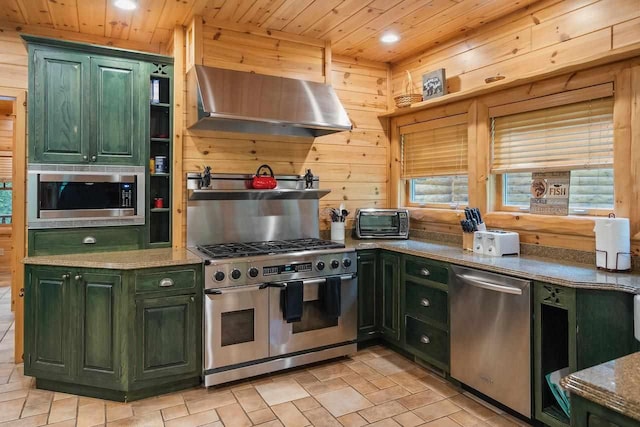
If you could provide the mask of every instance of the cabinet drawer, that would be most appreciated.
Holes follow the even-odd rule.
[[[444,291],[413,282],[410,279],[405,281],[405,292],[406,310],[407,314],[418,317],[433,320],[444,325],[448,325],[448,294]]]
[[[39,230],[29,230],[29,256],[98,252],[140,249],[142,240],[142,227],[131,226],[133,227],[109,227]]]
[[[135,287],[137,293],[167,290],[190,289],[194,289],[196,285],[196,272],[192,269],[187,270],[169,271],[162,271],[136,274]]]
[[[406,316],[406,322],[405,337],[407,350],[413,353],[417,356],[429,361],[442,368],[448,368],[449,364],[449,336],[447,332],[439,328],[427,324],[410,316]]]
[[[405,272],[407,275],[446,284],[448,283],[448,270],[445,266],[419,258],[407,257],[405,260]]]

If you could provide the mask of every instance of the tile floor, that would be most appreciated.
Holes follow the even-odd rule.
[[[13,364],[13,316],[10,310],[10,287],[0,287],[0,426],[91,426],[98,425],[121,426],[253,426],[339,426],[352,427],[369,425],[382,427],[393,426],[457,427],[464,426],[526,426],[522,422],[480,404],[449,384],[410,361],[381,346],[366,349],[351,357],[209,389],[199,387],[175,393],[128,403],[120,403],[34,389],[32,378],[23,376],[22,364]]]

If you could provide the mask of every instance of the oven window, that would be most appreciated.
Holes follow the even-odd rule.
[[[221,314],[221,347],[255,341],[254,340],[254,309],[248,309],[236,311],[226,312]]]
[[[338,317],[330,317],[325,314],[320,300],[315,300],[313,301],[307,301],[303,303],[303,308],[301,321],[292,323],[292,330],[293,334],[338,326]]]
[[[387,232],[392,233],[397,232],[399,225],[398,215],[362,215],[360,218],[360,230],[367,232]]]

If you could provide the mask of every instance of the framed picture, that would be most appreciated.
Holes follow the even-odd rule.
[[[439,69],[423,75],[422,77],[423,95],[423,100],[425,100],[436,97],[442,96],[446,94],[446,86],[445,69]]]

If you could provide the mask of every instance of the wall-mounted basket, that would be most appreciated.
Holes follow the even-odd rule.
[[[410,72],[406,70],[406,76],[403,83],[405,89],[405,93],[394,97],[394,101],[397,108],[407,107],[414,103],[422,101],[422,94],[416,93],[416,89],[413,84],[413,81]]]

